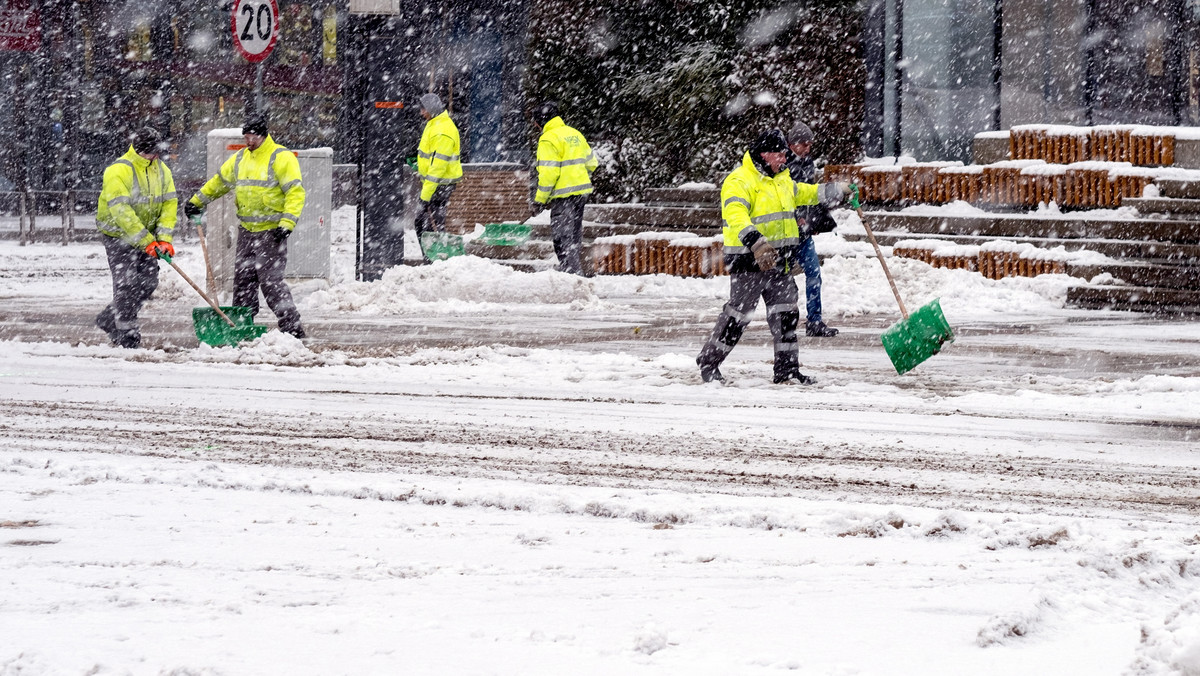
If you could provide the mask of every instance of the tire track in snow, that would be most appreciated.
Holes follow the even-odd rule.
[[[0,433],[9,447],[29,451],[63,451],[145,455],[189,461],[288,466],[325,470],[388,472],[518,480],[526,482],[774,496],[800,495],[830,499],[846,497],[947,508],[1025,511],[1052,509],[1066,513],[1104,509],[1122,512],[1194,514],[1200,510],[1200,469],[1124,462],[1112,457],[1090,460],[908,449],[891,445],[811,442],[789,443],[769,437],[729,440],[690,433],[595,433],[495,423],[468,427],[458,422],[403,418],[394,415],[274,413],[266,416],[254,412],[66,402],[4,402],[0,404]]]

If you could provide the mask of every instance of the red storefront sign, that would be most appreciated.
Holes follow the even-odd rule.
[[[36,51],[41,45],[40,20],[38,10],[31,8],[29,0],[0,0],[0,50],[11,51]]]

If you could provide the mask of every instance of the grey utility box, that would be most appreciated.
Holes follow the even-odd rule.
[[[290,279],[328,279],[330,275],[333,151],[329,147],[297,151],[306,197],[306,204],[295,230],[288,242],[288,265],[284,275]],[[234,196],[232,192],[208,205],[205,215],[205,238],[218,292],[225,302],[232,298],[236,243],[239,228]],[[246,146],[240,127],[211,130],[207,136],[207,177],[215,175],[229,156]]]
[[[304,208],[295,230],[288,240],[288,263],[284,275],[289,279],[329,279],[331,268],[331,230],[333,175],[333,149],[325,147],[297,151],[306,198]]]

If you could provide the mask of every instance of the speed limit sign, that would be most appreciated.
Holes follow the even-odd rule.
[[[279,36],[279,10],[276,0],[236,0],[233,5],[232,26],[235,49],[249,62],[257,63],[266,59],[274,48]]]

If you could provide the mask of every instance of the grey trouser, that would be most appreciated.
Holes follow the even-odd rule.
[[[140,339],[138,314],[142,306],[152,295],[159,283],[159,268],[157,259],[115,237],[102,236],[112,277],[113,300],[95,319],[97,326],[106,331],[114,342],[131,341],[136,344]]]
[[[587,195],[577,195],[550,200],[552,236],[555,252],[559,262],[557,270],[583,276],[582,257],[582,224]]]
[[[280,331],[292,334],[303,333],[300,316],[284,277],[287,260],[287,241],[277,237],[274,230],[255,232],[239,229],[236,247],[233,305],[251,308],[253,315],[259,310],[258,291],[260,287],[268,305],[277,317]]]
[[[767,272],[732,273],[730,299],[719,315],[710,338],[703,348],[697,360],[702,367],[718,367],[741,338],[760,297],[766,304],[768,325],[774,338],[774,371],[776,375],[786,374],[798,368],[798,347],[796,331],[799,323],[798,289],[794,279],[786,272],[775,269]]]

